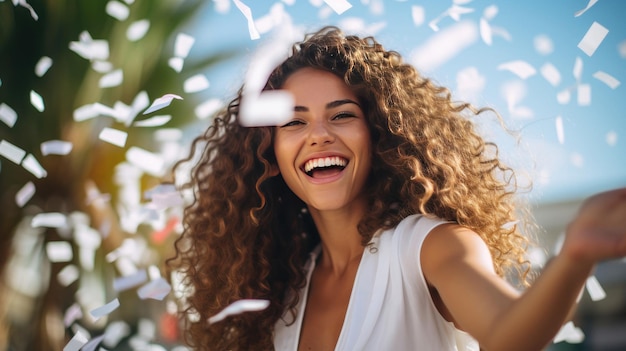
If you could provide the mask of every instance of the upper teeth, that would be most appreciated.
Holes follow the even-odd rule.
[[[305,172],[308,172],[315,168],[323,167],[336,166],[345,166],[347,162],[346,160],[340,157],[328,157],[315,159],[310,160],[305,163],[304,168]]]

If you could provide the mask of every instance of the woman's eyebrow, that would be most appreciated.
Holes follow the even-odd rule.
[[[349,99],[340,99],[342,100],[338,100],[332,101],[326,104],[325,108],[328,109],[335,108],[345,104],[354,104],[360,107],[359,103],[353,100]],[[309,107],[297,105],[294,107],[294,111],[299,112],[305,112],[309,111]]]

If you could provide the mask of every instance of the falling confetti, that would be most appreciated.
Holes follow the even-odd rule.
[[[17,114],[11,107],[4,103],[0,103],[0,121],[4,122],[6,125],[12,128],[15,124],[17,120]]]
[[[30,99],[31,105],[37,109],[37,111],[42,112],[45,110],[45,107],[43,99],[38,93],[31,89],[30,94]]]
[[[70,153],[73,149],[73,145],[71,142],[59,140],[50,140],[42,143],[40,145],[41,152],[43,156],[50,155],[66,155]]]
[[[115,310],[120,306],[120,302],[116,297],[115,299],[104,305],[94,309],[90,311],[90,315],[96,320],[107,315],[111,313]]]
[[[526,79],[536,74],[536,69],[531,65],[527,62],[520,60],[515,60],[498,65],[497,70],[505,70],[509,71],[517,76],[522,79]]]
[[[557,138],[559,142],[561,145],[564,144],[564,138],[565,140],[564,133],[563,120],[561,116],[557,116],[556,121],[556,128]]]
[[[185,80],[183,84],[183,89],[185,93],[194,93],[199,92],[205,90],[209,88],[210,84],[208,80],[204,74],[197,74]]]
[[[136,42],[144,37],[148,31],[150,27],[150,21],[146,19],[142,19],[132,23],[128,28],[126,34],[127,39],[132,42]]]
[[[225,308],[217,314],[209,318],[208,322],[212,324],[216,323],[230,316],[247,312],[256,311],[260,311],[266,309],[269,305],[269,300],[249,299],[244,299],[236,301]]]
[[[602,71],[598,71],[593,74],[593,77],[604,83],[612,89],[615,89],[620,86],[621,82],[614,77],[605,72]]]
[[[107,3],[105,10],[107,14],[116,19],[120,21],[123,21],[127,19],[130,13],[128,6],[118,1],[112,0]]]
[[[589,0],[589,1],[587,5],[584,9],[580,10],[575,13],[575,17],[578,17],[585,13],[585,12],[599,1],[600,0]]]
[[[244,16],[247,20],[249,33],[252,40],[256,40],[260,38],[260,35],[258,31],[254,22],[254,18],[253,18],[251,9],[249,7],[239,0],[233,0],[236,6]]]
[[[606,298],[606,294],[604,290],[597,279],[594,275],[591,275],[586,281],[586,288],[593,302],[594,301],[598,301],[602,300]]]
[[[607,144],[611,146],[615,146],[617,144],[618,136],[616,132],[615,131],[611,131],[607,133],[605,139]]]
[[[18,207],[23,207],[32,197],[35,193],[36,189],[33,183],[29,181],[16,193],[15,197],[15,201]]]
[[[579,43],[578,48],[582,50],[586,54],[589,56],[592,56],[600,45],[608,33],[608,29],[603,26],[597,22],[594,21],[593,23]]]
[[[32,154],[28,154],[22,161],[21,165],[25,169],[34,175],[38,178],[43,178],[47,176],[47,172],[46,171],[40,164]]]
[[[71,261],[73,257],[73,253],[72,248],[69,242],[63,241],[51,241],[46,244],[46,251],[48,258],[51,262],[67,262]]]
[[[106,127],[99,133],[99,139],[120,147],[124,147],[125,146],[128,134],[127,132],[111,128]]]
[[[22,149],[5,140],[0,140],[0,155],[17,164],[20,164],[27,153]]]
[[[541,66],[540,70],[541,74],[551,85],[555,87],[559,85],[561,81],[561,75],[559,71],[553,64],[549,63],[545,63],[545,64]]]
[[[120,69],[118,69],[108,73],[101,77],[98,84],[100,88],[109,88],[118,86],[122,84],[123,80],[123,71]]]
[[[338,14],[340,15],[352,7],[352,6],[348,1],[344,0],[324,0],[324,2]]]
[[[148,109],[143,112],[144,115],[151,113],[166,107],[170,105],[173,100],[173,99],[177,99],[182,100],[182,97],[179,96],[174,94],[166,94],[161,97],[156,99],[155,99]]]
[[[44,56],[40,58],[35,67],[35,73],[38,77],[42,77],[49,69],[52,65],[53,61],[50,57]]]

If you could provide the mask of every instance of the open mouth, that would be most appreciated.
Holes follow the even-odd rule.
[[[348,160],[344,158],[336,156],[328,157],[312,159],[306,162],[302,167],[304,172],[309,176],[315,178],[319,178],[328,177],[336,174],[340,172],[345,168],[348,163]]]

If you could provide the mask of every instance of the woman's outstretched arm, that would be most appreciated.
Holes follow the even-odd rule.
[[[540,350],[550,342],[564,323],[586,280],[596,264],[601,261],[626,256],[626,188],[595,195],[584,202],[578,214],[567,227],[566,238],[559,254],[553,258],[530,288],[520,294],[514,288],[495,273],[489,251],[483,240],[471,230],[455,225],[438,226],[427,238],[422,249],[422,265],[426,279],[436,290],[442,302],[439,310],[461,329],[466,331],[478,340],[482,348],[489,350]]]

